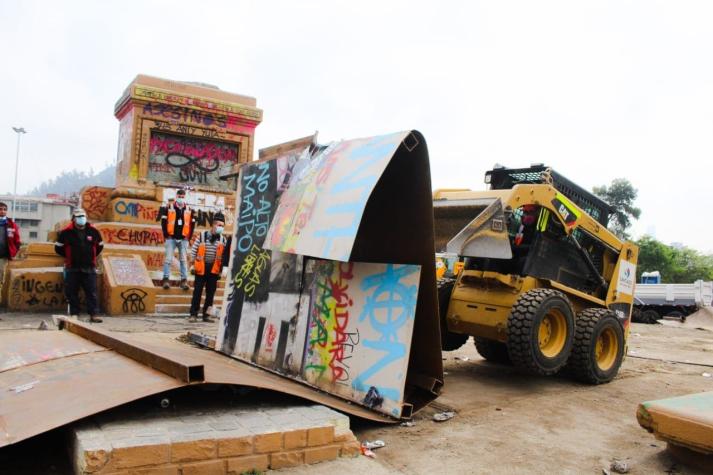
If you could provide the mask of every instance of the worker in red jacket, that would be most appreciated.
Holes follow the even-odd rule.
[[[20,234],[18,226],[11,218],[7,217],[7,211],[8,207],[6,203],[0,201],[0,293],[2,292],[4,281],[4,276],[7,264],[11,260],[15,257],[21,244],[20,239]]]
[[[72,222],[60,232],[55,247],[55,252],[65,258],[65,295],[69,303],[71,316],[78,317],[80,312],[79,295],[80,286],[84,291],[87,305],[87,311],[91,322],[102,322],[102,319],[97,317],[98,312],[96,260],[98,255],[103,251],[103,245],[101,235],[99,231],[87,221],[86,213],[83,209],[79,208],[73,211]]]

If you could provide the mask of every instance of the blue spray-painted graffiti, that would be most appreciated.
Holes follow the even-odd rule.
[[[380,176],[381,175],[371,168],[384,161],[385,157],[390,157],[399,142],[394,140],[394,135],[381,137],[375,137],[364,145],[351,151],[346,158],[353,162],[362,161],[352,174],[346,176],[332,186],[329,195],[336,195],[356,190],[361,190],[357,197],[352,201],[333,205],[326,209],[326,213],[330,215],[351,215],[351,221],[345,226],[316,230],[313,235],[318,238],[327,238],[324,244],[322,255],[330,255],[331,249],[335,239],[340,238],[355,238],[368,197]],[[337,258],[347,262],[350,257],[348,253]]]
[[[361,286],[363,291],[375,290],[368,297],[358,321],[362,322],[368,317],[373,329],[380,333],[380,338],[376,340],[363,339],[363,347],[385,352],[384,356],[368,369],[364,371],[353,381],[352,386],[356,390],[366,392],[372,387],[376,388],[381,396],[396,401],[401,400],[401,390],[394,387],[380,387],[374,384],[370,384],[369,380],[394,362],[404,358],[407,353],[406,344],[399,341],[398,331],[409,321],[413,319],[415,315],[417,296],[417,285],[408,286],[402,283],[401,279],[419,271],[419,267],[410,265],[397,266],[389,264],[384,272],[370,276],[364,279]]]

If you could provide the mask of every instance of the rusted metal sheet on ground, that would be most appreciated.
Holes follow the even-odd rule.
[[[406,418],[436,397],[443,380],[434,266],[433,216],[428,154],[423,136],[414,130],[376,137],[344,141],[323,147],[312,144],[299,151],[293,147],[272,159],[243,165],[239,177],[238,217],[230,266],[231,272],[216,347],[219,351],[396,418]]]
[[[91,351],[48,360],[18,367],[0,373],[0,447],[8,445],[102,411],[146,396],[182,386],[184,383],[98,345]],[[60,353],[81,346],[76,340],[80,337],[63,332],[50,331],[11,331],[0,333],[0,361],[4,361],[12,354],[18,354],[16,340],[27,337],[34,341],[38,352]]]
[[[637,411],[637,418],[640,425],[658,439],[699,452],[707,454],[713,454],[713,391],[645,402],[640,404]]]
[[[184,382],[67,331],[22,331],[0,332],[0,364],[9,367],[8,362],[24,358],[25,364],[0,372],[0,447],[12,444],[108,409],[148,396],[192,384]],[[199,360],[204,368],[205,383],[243,385],[283,392],[326,405],[350,414],[377,421],[388,422],[392,420],[364,408],[290,380],[240,362],[213,351],[207,351],[175,340],[175,336],[152,333],[130,334],[102,331],[105,335],[179,365],[188,366]],[[98,339],[99,332],[86,332],[86,337]],[[25,342],[32,342],[33,350],[29,351]],[[75,327],[89,325],[75,322]]]
[[[51,347],[46,344],[48,339],[44,331],[24,330],[9,332],[5,334],[0,334],[0,373],[12,369],[61,358],[98,351],[107,351],[104,347],[68,332],[62,332],[53,338]]]

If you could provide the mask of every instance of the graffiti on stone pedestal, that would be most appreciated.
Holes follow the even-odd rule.
[[[143,313],[146,309],[146,305],[143,299],[149,294],[140,288],[130,288],[123,291],[120,295],[123,301],[122,306],[123,312],[127,314],[132,313]]]
[[[105,219],[105,215],[108,208],[110,196],[111,188],[94,186],[83,189],[81,197],[81,205],[87,214],[88,218],[93,221],[101,221]]]
[[[64,283],[60,273],[44,276],[37,274],[30,276],[22,276],[12,281],[12,286],[9,293],[9,307],[12,309],[22,309],[32,311],[55,309],[61,308],[64,304],[65,300],[64,295]]]
[[[105,244],[116,244],[142,246],[154,246],[164,244],[163,234],[160,228],[145,229],[141,229],[125,227],[119,227],[113,226],[101,226],[99,227],[103,240]]]
[[[149,143],[149,162],[148,179],[158,182],[178,183],[195,186],[204,186],[226,191],[234,190],[235,180],[221,180],[220,171],[238,164],[238,144],[221,142],[195,137],[189,137],[153,131]]]
[[[117,216],[128,218],[139,221],[155,222],[159,212],[159,207],[151,202],[145,201],[142,202],[126,198],[114,201],[113,209]]]

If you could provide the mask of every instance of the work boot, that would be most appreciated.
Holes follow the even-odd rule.
[[[163,290],[164,289],[169,289],[170,287],[169,279],[166,277],[164,277],[162,283]]]
[[[189,290],[189,285],[188,287],[187,279],[181,279],[180,284],[180,288],[183,290]]]
[[[88,320],[92,323],[100,323],[104,320],[94,315],[90,315],[90,320]]]

